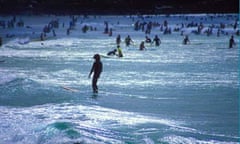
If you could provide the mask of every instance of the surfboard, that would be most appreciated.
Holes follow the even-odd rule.
[[[113,55],[113,56],[104,55],[100,54],[101,58],[120,58],[118,57]]]
[[[62,88],[68,91],[75,92],[79,92],[79,90],[77,89],[72,88],[65,86],[61,86]]]
[[[111,58],[112,56],[103,55],[99,55],[103,58]]]
[[[99,93],[96,93],[88,90],[84,91],[79,91],[81,90],[73,88],[66,86],[62,86],[60,87],[67,91],[74,93],[77,93],[84,96],[88,96],[93,98],[96,99],[99,95]],[[101,91],[100,94],[101,96]]]

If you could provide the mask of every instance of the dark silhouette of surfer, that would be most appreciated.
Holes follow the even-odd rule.
[[[183,41],[184,46],[185,45],[190,43],[189,37],[186,35]]]
[[[107,54],[108,56],[112,56],[116,55],[117,49],[115,49],[113,50],[108,52]]]
[[[129,35],[125,38],[125,43],[127,47],[132,43],[133,43],[133,41]]]
[[[116,39],[116,44],[119,45],[120,45],[121,41],[121,36],[119,34]]]
[[[155,46],[159,46],[161,44],[161,40],[160,39],[156,34],[155,37],[152,42],[152,43],[155,42]]]
[[[233,44],[234,46],[235,44],[234,36],[232,35],[229,41],[229,48],[233,48]]]
[[[144,45],[144,41],[142,41],[139,47],[139,51],[140,49],[141,51],[146,49]]]
[[[89,79],[91,76],[93,72],[94,74],[93,73],[92,84],[92,88],[94,93],[98,93],[98,88],[97,84],[98,78],[99,78],[102,71],[103,66],[101,60],[100,61],[100,56],[99,54],[95,54],[93,58],[95,59],[95,61],[92,66],[91,70],[89,74]]]

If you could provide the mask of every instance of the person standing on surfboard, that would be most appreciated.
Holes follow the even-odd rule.
[[[92,66],[91,70],[89,74],[89,79],[91,76],[93,72],[94,74],[93,73],[92,84],[92,88],[94,93],[98,93],[98,88],[97,84],[98,78],[99,78],[102,71],[103,66],[101,60],[100,61],[100,56],[99,54],[95,54],[93,58],[95,59],[95,61]]]

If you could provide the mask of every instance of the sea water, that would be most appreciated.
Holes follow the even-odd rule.
[[[153,37],[158,34],[162,42],[160,46],[146,45],[146,51],[138,51],[139,44],[145,37],[144,32],[133,30],[133,20],[126,16],[106,17],[108,16],[78,20],[76,30],[66,37],[65,28],[56,29],[57,37],[44,41],[35,41],[24,44],[19,44],[19,39],[15,38],[4,43],[0,50],[0,144],[53,144],[71,144],[75,143],[88,144],[123,144],[152,144],[156,143],[171,144],[185,143],[189,144],[198,143],[239,143],[239,101],[238,46],[228,50],[228,41],[230,36],[222,35],[218,38],[215,34],[208,37],[204,34],[196,35],[189,32],[191,44],[187,45],[182,45],[183,36],[178,31],[166,36],[155,27],[149,36]],[[91,87],[91,79],[87,78],[94,60],[93,55],[97,53],[104,55],[109,51],[116,48],[115,41],[117,34],[121,35],[123,40],[129,34],[135,43],[128,48],[121,42],[124,58],[110,57],[102,57],[103,71],[98,81],[99,93],[93,95]],[[21,18],[36,31],[40,32],[41,27],[48,20],[50,16],[36,17],[25,16]],[[114,29],[112,38],[103,33],[103,20],[108,20]],[[160,22],[167,19],[172,25],[185,20],[178,17],[166,17],[162,16],[151,19]],[[81,32],[82,22],[99,27],[97,31]],[[32,36],[31,31],[21,28],[22,33],[15,29],[10,32],[18,34],[20,38],[27,35]],[[212,21],[208,18],[205,23],[233,22],[235,19],[227,20],[224,16]],[[66,21],[67,17],[58,17],[61,21]],[[206,18],[206,15],[199,15],[199,22],[201,17]],[[3,34],[7,30],[1,29]],[[238,36],[234,39],[238,43]],[[75,90],[65,89],[67,87]]]

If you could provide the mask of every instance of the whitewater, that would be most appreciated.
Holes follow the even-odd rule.
[[[7,144],[149,144],[216,144],[236,144],[240,141],[239,132],[239,38],[236,34],[237,29],[233,29],[233,25],[238,17],[238,14],[188,14],[180,15],[110,16],[77,16],[77,21],[67,36],[67,30],[71,16],[41,15],[18,15],[15,19],[24,21],[24,27],[4,28],[0,26],[0,35],[3,40],[3,44],[0,48],[0,144]],[[135,21],[146,22],[157,22],[161,24],[166,21],[172,30],[171,34],[164,34],[159,25],[153,26],[151,33],[146,35],[152,38],[157,34],[161,40],[159,48],[152,44],[145,44],[147,50],[139,51],[139,44],[145,40],[146,34],[140,30],[135,32],[134,27]],[[103,71],[98,82],[99,94],[92,94],[91,79],[87,78],[94,61],[93,56],[98,53],[102,55]],[[59,27],[54,29],[56,33],[56,38],[51,31],[43,42],[39,40],[43,27],[53,20],[59,21]],[[121,46],[124,57],[122,58],[105,56],[108,52],[116,48],[116,35],[121,35],[122,41]],[[204,27],[200,34],[196,34],[197,26],[186,27],[191,22],[198,23],[203,23]],[[229,50],[228,45],[230,35],[234,35],[236,45]],[[130,47],[125,46],[124,40],[129,34],[134,42]],[[113,31],[113,36],[103,33],[108,21],[108,25]],[[182,42],[185,35],[189,35],[190,43],[183,46]],[[84,33],[81,28],[85,25],[96,29]],[[216,36],[220,23],[225,23],[225,28],[221,29],[220,36]],[[9,21],[13,16],[0,16],[0,20]],[[207,36],[206,31],[213,25],[212,34]],[[11,39],[5,35],[12,35]],[[174,31],[174,27],[179,29]]]

